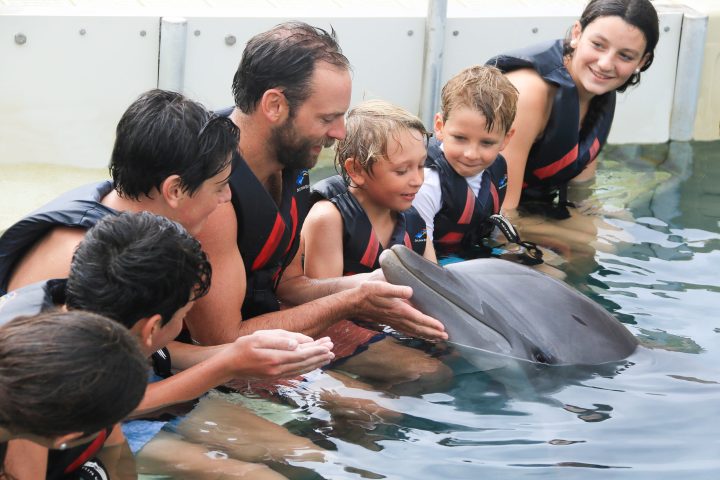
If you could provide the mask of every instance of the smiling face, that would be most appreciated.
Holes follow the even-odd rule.
[[[345,138],[345,113],[349,107],[351,95],[351,79],[348,70],[335,67],[322,62],[317,64],[313,72],[311,82],[312,94],[303,102],[293,110],[292,115],[272,131],[270,142],[274,147],[278,162],[286,168],[313,168],[323,147],[331,147],[335,141]]]
[[[573,28],[571,45],[575,48],[567,67],[578,89],[581,98],[599,95],[615,90],[627,82],[631,75],[647,61],[646,48],[646,39],[641,30],[617,16],[604,16],[593,21],[583,30],[578,22]]]
[[[512,135],[512,130],[506,134],[497,121],[489,133],[486,128],[486,119],[482,113],[464,106],[451,111],[448,117],[444,122],[441,112],[435,115],[435,137],[442,142],[445,157],[454,170],[463,177],[475,176],[491,166]]]
[[[357,197],[363,198],[383,208],[398,212],[409,209],[424,180],[424,166],[427,154],[425,137],[418,131],[405,129],[392,134],[388,141],[388,158],[379,158],[373,163],[369,172],[352,159],[346,160],[346,169],[357,189],[350,189]]]

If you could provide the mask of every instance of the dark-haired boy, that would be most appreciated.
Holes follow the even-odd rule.
[[[84,310],[103,315],[125,325],[138,339],[147,356],[171,343],[180,331],[184,317],[194,301],[208,292],[211,277],[210,265],[199,243],[180,226],[164,217],[145,212],[134,213],[124,212],[102,219],[88,231],[74,254],[67,280],[52,280],[33,284],[12,292],[3,298],[0,318],[39,313],[50,308],[63,306],[71,310]],[[173,342],[169,350],[153,357],[156,372],[169,375],[171,368],[182,370],[174,376],[150,384],[142,401],[133,415],[139,416],[169,405],[194,399],[212,388],[235,378],[273,378],[301,373],[330,361],[330,345],[325,338],[314,342],[304,335],[281,331],[260,331],[229,344],[212,347],[200,347]],[[14,468],[11,472],[18,478],[60,478],[81,466],[76,464],[80,458],[88,458],[103,444],[102,440],[74,450],[45,454],[43,447],[26,441],[12,442],[8,457]],[[248,466],[229,460],[223,468],[243,470]],[[198,454],[193,462],[204,462],[206,457]],[[118,434],[113,443],[123,438]],[[265,366],[262,374],[258,366]]]

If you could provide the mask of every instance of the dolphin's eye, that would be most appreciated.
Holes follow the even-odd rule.
[[[539,350],[535,350],[533,353],[533,357],[536,362],[545,364],[549,364],[551,363],[551,359],[543,352]]]

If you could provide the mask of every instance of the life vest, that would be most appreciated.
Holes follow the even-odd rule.
[[[472,246],[489,236],[495,226],[489,220],[490,216],[498,213],[505,197],[507,181],[507,166],[504,158],[500,154],[490,167],[485,170],[481,180],[481,186],[477,197],[468,185],[466,179],[455,171],[445,158],[439,142],[432,140],[429,145],[426,167],[436,170],[440,181],[442,198],[441,207],[434,219],[434,242],[440,250],[461,245]]]
[[[384,249],[380,243],[363,208],[357,200],[349,191],[341,176],[336,175],[321,181],[314,185],[311,191],[311,203],[323,199],[329,200],[339,211],[343,220],[343,274],[348,275],[352,274],[370,272],[380,267],[379,260],[380,255]],[[426,243],[426,225],[419,213],[413,207],[397,214],[396,225],[391,237],[390,242],[385,248],[400,244],[412,249],[420,255],[424,254]]]
[[[233,158],[233,165],[230,183],[232,194],[232,202],[237,220],[237,243],[245,265],[247,280],[246,294],[242,311],[244,319],[280,309],[275,290],[285,269],[293,259],[298,249],[302,225],[309,209],[309,175],[306,169],[285,169],[282,173],[282,195],[279,209],[271,196],[253,173],[242,157],[236,152]]]
[[[61,226],[88,229],[97,223],[100,219],[109,214],[117,214],[115,210],[105,206],[100,203],[103,197],[112,191],[113,185],[109,180],[98,183],[93,183],[69,191],[31,213],[7,229],[0,238],[0,294],[6,293],[10,278],[16,263],[24,256],[28,249],[52,229]]]
[[[523,198],[542,199],[553,198],[556,190],[566,188],[568,182],[579,174],[595,159],[607,140],[614,114],[616,95],[614,91],[605,93],[598,103],[601,110],[587,113],[587,118],[594,118],[593,124],[585,127],[579,133],[579,102],[577,88],[563,61],[563,40],[555,40],[512,52],[492,58],[486,63],[507,72],[523,68],[533,68],[547,82],[557,87],[549,119],[541,137],[535,141],[529,153],[523,183]]]

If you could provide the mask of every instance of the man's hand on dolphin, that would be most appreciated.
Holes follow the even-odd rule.
[[[412,287],[394,285],[384,281],[374,280],[368,280],[356,288],[360,296],[358,316],[364,319],[389,326],[402,333],[412,336],[436,341],[447,340],[448,336],[442,323],[436,319],[424,314],[412,306],[408,301],[412,296]],[[377,273],[370,274],[365,278],[378,278]]]

